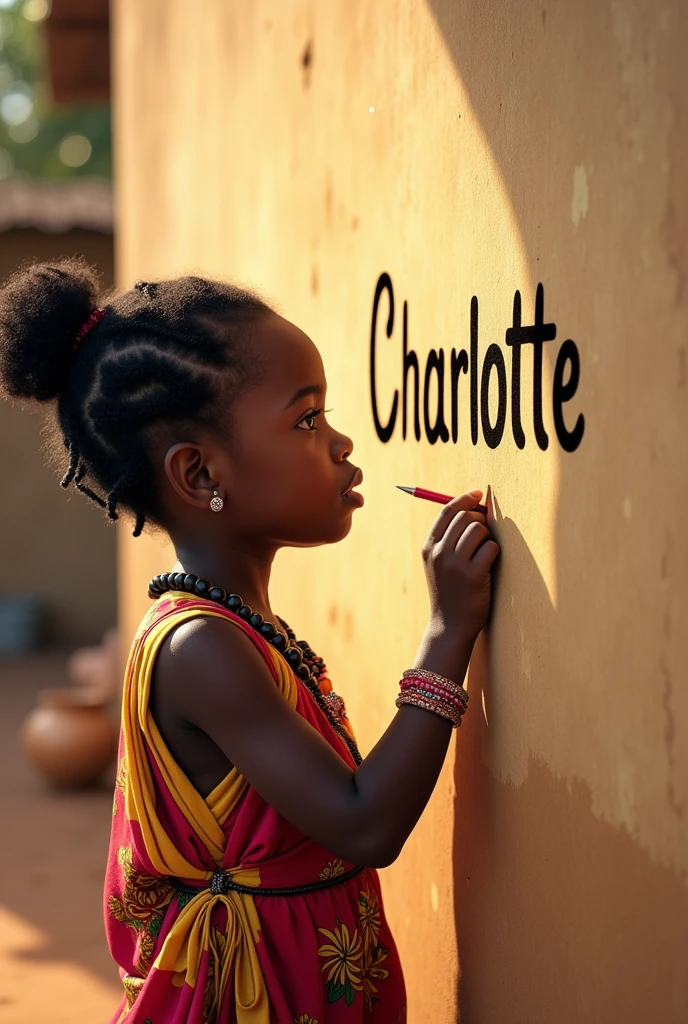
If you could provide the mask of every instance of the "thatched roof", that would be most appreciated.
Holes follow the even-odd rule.
[[[109,233],[113,231],[113,191],[111,182],[101,179],[81,178],[63,182],[15,179],[0,183],[0,232],[18,228],[32,228],[52,232],[61,232],[78,228]]]

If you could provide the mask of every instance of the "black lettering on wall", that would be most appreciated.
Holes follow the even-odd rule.
[[[446,443],[449,439],[449,432],[444,421],[444,351],[440,350],[439,355],[435,349],[431,349],[426,364],[424,383],[424,395],[423,400],[425,432],[429,442],[434,445],[439,438]],[[434,427],[430,423],[430,379],[433,371],[437,374],[437,409]]]
[[[523,332],[521,328],[521,296],[518,290],[514,294],[513,306],[512,327],[507,329],[505,339],[507,346],[512,347],[511,407],[511,418],[513,438],[518,448],[524,449],[526,441],[521,422],[520,407],[521,365],[521,347],[524,341]]]
[[[386,273],[381,273],[376,286],[373,305],[370,346],[370,377],[372,410],[376,433],[381,441],[385,443],[389,441],[393,433],[396,422],[399,396],[399,392],[395,389],[391,412],[386,426],[382,426],[379,416],[377,399],[376,380],[376,336],[378,309],[382,293],[386,290],[389,296],[389,310],[386,328],[387,339],[391,337],[394,323],[394,297],[393,288],[390,276]]]
[[[572,430],[568,431],[563,418],[562,405],[573,397],[577,389],[580,376],[580,362],[578,348],[573,340],[567,339],[562,345],[557,356],[553,379],[553,420],[558,439],[563,449],[568,452],[574,452],[581,442],[583,436],[585,423],[583,414],[579,414]],[[570,371],[567,383],[563,381],[566,362],[570,362]]]
[[[476,295],[471,298],[470,315],[470,406],[471,438],[473,445],[477,445],[478,441],[478,300]]]
[[[534,346],[533,410],[534,430],[538,445],[543,451],[547,449],[549,442],[548,436],[545,430],[542,415],[542,379],[543,343],[556,338],[556,327],[554,323],[544,324],[544,289],[541,283],[537,286],[535,306],[535,325],[529,329],[529,339]]]
[[[506,424],[508,397],[507,366],[502,349],[494,342],[488,345],[481,367],[479,355],[479,298],[473,295],[470,304],[470,336],[468,349],[451,350],[451,438],[456,445],[459,435],[459,391],[461,374],[468,376],[468,393],[472,445],[478,445],[480,425],[483,439],[491,450],[502,442]],[[550,442],[543,422],[543,345],[557,337],[556,323],[544,323],[544,288],[540,282],[536,291],[534,324],[523,326],[521,293],[516,290],[513,301],[512,324],[505,332],[506,346],[511,349],[511,424],[514,443],[521,451],[526,445],[526,435],[521,418],[522,354],[524,345],[533,345],[533,432],[539,448],[545,452]],[[421,440],[420,401],[421,365],[416,351],[408,345],[408,301],[403,302],[401,387],[394,390],[390,414],[385,426],[380,419],[377,386],[377,324],[383,291],[388,293],[389,309],[386,326],[387,338],[391,338],[395,319],[394,293],[390,276],[384,272],[378,279],[374,296],[370,341],[370,394],[376,434],[384,444],[390,440],[396,427],[400,400],[402,405],[402,437],[406,441],[409,397],[409,372],[413,373],[413,432],[417,441]],[[577,393],[580,376],[580,355],[575,342],[568,338],[561,346],[556,359],[552,389],[553,420],[557,438],[564,451],[574,452],[580,444],[585,430],[585,417],[580,413],[572,429],[567,429],[562,406]],[[430,444],[450,441],[444,413],[445,389],[445,349],[431,348],[426,358],[423,376],[423,418],[426,437]],[[490,418],[490,392],[494,369],[497,380],[497,411],[494,425]],[[433,373],[437,383],[436,407],[430,395]]]
[[[407,384],[409,367],[413,369],[414,373],[414,429],[416,440],[420,440],[421,434],[419,411],[419,366],[417,354],[413,349],[408,350],[407,304],[405,300],[403,308],[403,360],[402,437],[406,440],[407,428]]]
[[[451,358],[451,406],[452,428],[452,440],[455,444],[458,439],[458,390],[459,376],[461,372],[468,373],[468,354],[465,349],[461,349],[458,353],[452,347]]]
[[[491,343],[487,349],[482,368],[481,385],[481,418],[482,430],[485,441],[490,449],[495,449],[501,442],[503,436],[506,419],[507,399],[506,368],[503,353],[497,344]],[[494,427],[490,424],[489,409],[489,395],[491,372],[493,367],[497,370],[498,390],[498,409],[496,421]]]

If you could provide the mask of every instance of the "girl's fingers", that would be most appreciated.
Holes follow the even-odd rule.
[[[475,554],[481,545],[490,537],[490,532],[482,520],[476,519],[466,524],[455,546],[456,553],[467,559],[471,559]]]
[[[471,560],[477,569],[487,573],[501,552],[499,545],[494,540],[490,539],[481,544]]]
[[[438,543],[444,536],[449,526],[459,512],[471,510],[476,504],[477,500],[476,495],[480,492],[468,492],[455,498],[441,509],[432,525],[426,541],[427,546]]]
[[[485,525],[485,515],[482,513],[464,509],[457,513],[452,521],[449,525],[440,543],[437,545],[438,551],[452,551],[456,550],[458,544],[465,531],[474,523]]]

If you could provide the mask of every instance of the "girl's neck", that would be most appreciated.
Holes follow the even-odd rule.
[[[191,548],[187,545],[176,545],[177,562],[171,571],[192,573],[200,578],[209,579],[214,585],[224,587],[228,592],[240,595],[243,601],[266,619],[273,620],[275,616],[270,607],[269,592],[269,584],[273,558],[261,558],[246,552],[213,552]]]

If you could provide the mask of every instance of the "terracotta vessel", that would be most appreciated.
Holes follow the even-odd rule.
[[[117,629],[113,628],[105,633],[100,645],[81,648],[73,652],[67,659],[65,668],[70,681],[81,687],[86,687],[100,695],[104,704],[118,695],[120,683],[119,646]]]
[[[37,707],[29,713],[22,728],[21,739],[26,753],[39,772],[55,785],[64,788],[80,788],[95,784],[115,758],[118,732],[116,724],[104,711],[102,696],[97,692],[82,688],[71,687],[44,690],[39,693]]]

